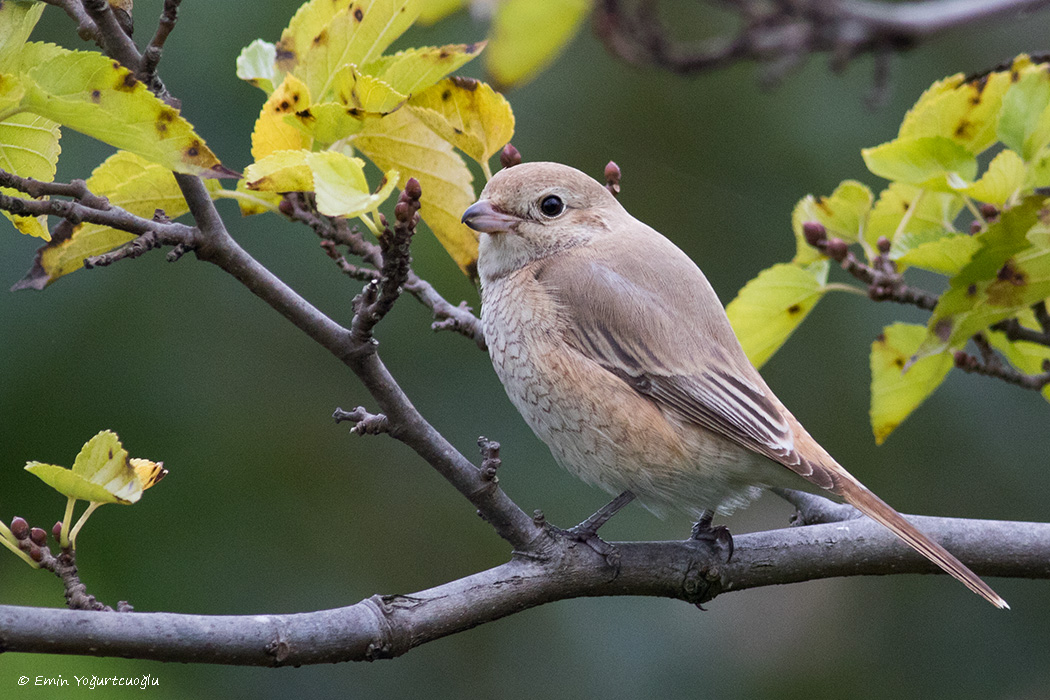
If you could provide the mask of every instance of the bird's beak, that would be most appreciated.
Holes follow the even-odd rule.
[[[519,222],[518,218],[500,211],[487,200],[482,199],[466,209],[461,218],[462,223],[476,231],[487,233],[501,233],[512,229]]]

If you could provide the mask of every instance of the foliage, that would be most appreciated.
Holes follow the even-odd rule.
[[[727,310],[749,356],[759,366],[777,350],[825,292],[840,289],[864,291],[874,297],[908,302],[900,275],[910,267],[946,276],[947,289],[937,300],[925,330],[899,323],[886,327],[872,347],[871,423],[878,444],[942,382],[955,357],[975,336],[981,344],[986,337],[1021,372],[1035,372],[1050,355],[1047,346],[1009,340],[992,326],[1014,317],[1033,330],[1038,327],[1031,308],[1050,297],[1050,238],[1044,212],[1044,188],[1050,185],[1050,73],[1045,65],[1021,54],[1009,67],[977,77],[951,76],[932,85],[906,115],[895,140],[861,151],[869,171],[891,182],[876,197],[865,184],[846,180],[828,197],[807,196],[800,201],[791,217],[797,252],[791,263],[774,265],[744,287]],[[827,283],[813,272],[815,264],[831,258],[854,270],[882,270],[880,280],[867,279],[869,290]],[[859,250],[865,263],[858,263],[850,249]],[[799,279],[807,280],[800,297]]]

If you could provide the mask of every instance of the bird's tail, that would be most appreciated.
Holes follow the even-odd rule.
[[[1000,609],[1009,609],[1009,604],[965,565],[940,545],[931,540],[891,507],[869,490],[858,482],[847,482],[840,486],[840,497],[869,517],[888,528],[910,546],[962,583],[973,592],[981,596]]]

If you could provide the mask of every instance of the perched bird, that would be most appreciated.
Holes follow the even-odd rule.
[[[633,495],[657,514],[671,507],[709,521],[711,512],[727,513],[757,497],[761,488],[783,487],[821,492],[853,505],[997,607],[1007,608],[1006,602],[954,556],[917,529],[838,464],[780,402],[745,355],[716,295],[700,269],[666,237],[631,216],[602,184],[577,170],[558,163],[524,163],[500,171],[486,185],[479,200],[464,212],[462,222],[481,233],[478,266],[482,287],[482,321],[491,359],[511,401],[561,465],[584,480],[621,496],[610,505],[611,511],[590,521],[592,532]]]

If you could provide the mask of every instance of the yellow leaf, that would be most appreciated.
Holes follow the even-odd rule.
[[[312,137],[294,125],[286,122],[286,117],[307,108],[310,103],[310,93],[302,81],[292,75],[287,75],[281,84],[266,101],[256,122],[252,135],[252,158],[258,161],[277,151],[310,148],[312,144]]]
[[[85,444],[77,456],[72,469],[31,461],[24,468],[67,497],[97,503],[111,503],[132,504],[140,499],[145,486],[136,470],[129,461],[128,454],[121,444],[117,435],[109,430],[99,433]],[[153,464],[153,468],[143,465],[142,471],[150,480],[150,487],[167,473],[160,465]]]
[[[761,272],[741,289],[736,298],[727,306],[726,311],[734,330],[751,362],[760,368],[783,344],[823,296],[830,264],[827,259],[804,266],[786,263],[777,264]]]
[[[276,192],[315,191],[318,211],[328,216],[356,217],[375,210],[393,192],[399,174],[393,170],[383,179],[377,192],[371,193],[363,169],[364,162],[335,151],[314,152],[300,150],[296,151],[280,151],[248,167],[245,174],[249,189]]]
[[[473,59],[486,47],[486,41],[472,44],[455,44],[436,47],[426,47],[409,49],[389,56],[383,56],[371,62],[363,67],[364,72],[380,79],[402,94],[411,95],[427,88]]]
[[[381,79],[361,73],[355,64],[347,64],[332,76],[332,89],[336,100],[347,107],[369,113],[386,114],[396,110],[407,100],[408,96],[397,91]]]
[[[61,149],[59,144],[60,132],[58,124],[46,118],[23,112],[0,122],[0,168],[23,177],[28,177],[47,182],[53,181],[57,162]],[[20,232],[50,241],[46,216],[32,217],[14,216],[4,210],[4,215],[13,222]],[[0,188],[0,192],[7,195],[25,198],[25,194],[10,188]]]
[[[301,78],[317,101],[328,101],[335,74],[344,66],[350,64],[361,66],[375,59],[416,20],[419,10],[418,0],[362,0],[335,14],[322,30],[315,35],[305,55],[295,68],[295,74]]]
[[[188,208],[172,173],[167,167],[148,161],[132,152],[118,151],[97,167],[85,184],[96,195],[107,197],[112,204],[140,217],[151,218],[157,208],[173,219],[187,212]],[[16,287],[42,289],[62,276],[83,268],[84,258],[108,252],[135,238],[135,234],[92,223],[81,223],[64,237],[57,236],[39,250],[33,267],[27,275]],[[217,181],[209,180],[206,185],[213,192],[219,188]]]
[[[150,460],[142,458],[130,458],[129,462],[140,482],[144,491],[155,485],[169,473],[163,466],[163,462],[154,462]]]
[[[915,354],[926,335],[926,327],[919,325],[897,323],[885,328],[882,334],[872,344],[870,360],[872,378],[870,418],[876,444],[882,444],[893,430],[939,386],[953,365],[951,353],[943,352],[917,360],[909,365],[910,358]]]
[[[923,190],[915,186],[898,182],[894,182],[881,192],[868,218],[865,239],[873,248],[879,238],[884,236],[892,242],[896,241],[898,236],[905,234],[940,234],[954,230],[953,222],[964,205],[962,197],[955,193],[943,193]]]
[[[249,216],[268,212],[276,211],[282,199],[281,195],[276,193],[252,191],[247,188],[247,180],[242,179],[237,182],[235,190],[219,190],[214,193],[215,198],[223,198],[234,199],[238,205],[242,216]]]
[[[134,152],[149,160],[163,165],[174,171],[208,177],[224,175],[228,172],[176,109],[158,99],[124,67],[99,53],[62,49],[46,61],[27,67],[22,79],[26,89],[23,108],[116,147]]]
[[[399,186],[403,188],[408,177],[415,177],[422,186],[421,216],[462,270],[469,276],[474,276],[477,257],[477,237],[473,231],[461,223],[462,212],[474,202],[473,177],[462,159],[445,140],[441,138],[406,110],[401,109],[367,126],[351,140],[354,146],[384,171],[395,170],[400,173]]]
[[[481,164],[487,172],[487,161],[510,140],[514,131],[514,115],[507,100],[488,85],[472,79],[455,77],[443,80],[412,98],[408,106],[418,118],[440,136]]]
[[[841,183],[830,196],[817,198],[809,194],[796,205],[792,215],[792,224],[796,239],[796,256],[792,262],[799,264],[805,264],[822,258],[821,253],[807,243],[802,228],[806,222],[814,222],[822,224],[826,229],[829,237],[840,238],[848,243],[857,242],[863,234],[873,199],[873,195],[868,187],[856,181],[848,180]]]
[[[13,74],[0,73],[0,115],[13,114],[18,108],[25,93],[24,84]]]
[[[528,81],[552,61],[578,30],[591,7],[591,0],[506,0],[498,4],[490,30],[490,44],[486,57],[486,68],[493,82],[503,89]]]

